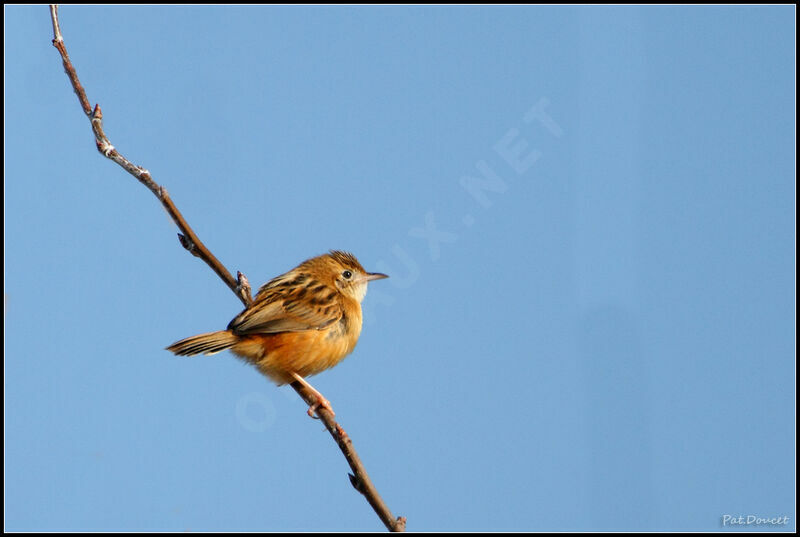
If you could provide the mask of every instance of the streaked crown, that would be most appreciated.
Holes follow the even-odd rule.
[[[377,279],[386,278],[386,275],[378,273],[368,273],[352,253],[337,250],[333,250],[328,253],[309,259],[300,264],[295,270],[308,273],[323,283],[336,287],[341,293],[361,302],[366,294],[368,281]]]

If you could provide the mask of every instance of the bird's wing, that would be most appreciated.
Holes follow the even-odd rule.
[[[303,285],[292,285],[293,281],[283,278],[277,278],[261,288],[253,303],[229,323],[228,328],[237,334],[270,333],[293,331],[318,330],[326,327],[340,319],[343,312],[335,289],[313,281],[305,280]]]

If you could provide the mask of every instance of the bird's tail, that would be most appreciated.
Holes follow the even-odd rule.
[[[167,347],[166,350],[170,351],[177,355],[181,355],[190,356],[200,354],[212,355],[227,349],[233,346],[239,341],[239,337],[228,330],[220,331],[202,334],[180,340]]]

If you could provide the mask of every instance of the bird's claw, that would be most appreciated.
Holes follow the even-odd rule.
[[[322,408],[327,410],[330,412],[331,416],[335,416],[335,413],[329,401],[320,395],[318,395],[315,403],[310,406],[307,412],[309,416],[314,419],[319,419],[319,415],[316,412],[318,408]]]

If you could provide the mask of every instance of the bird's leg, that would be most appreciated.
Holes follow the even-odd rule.
[[[307,412],[310,417],[317,419],[319,419],[316,415],[317,408],[323,408],[328,410],[332,416],[336,416],[329,401],[324,396],[302,377],[298,374],[292,371],[292,376],[312,393],[317,401],[310,406]]]

